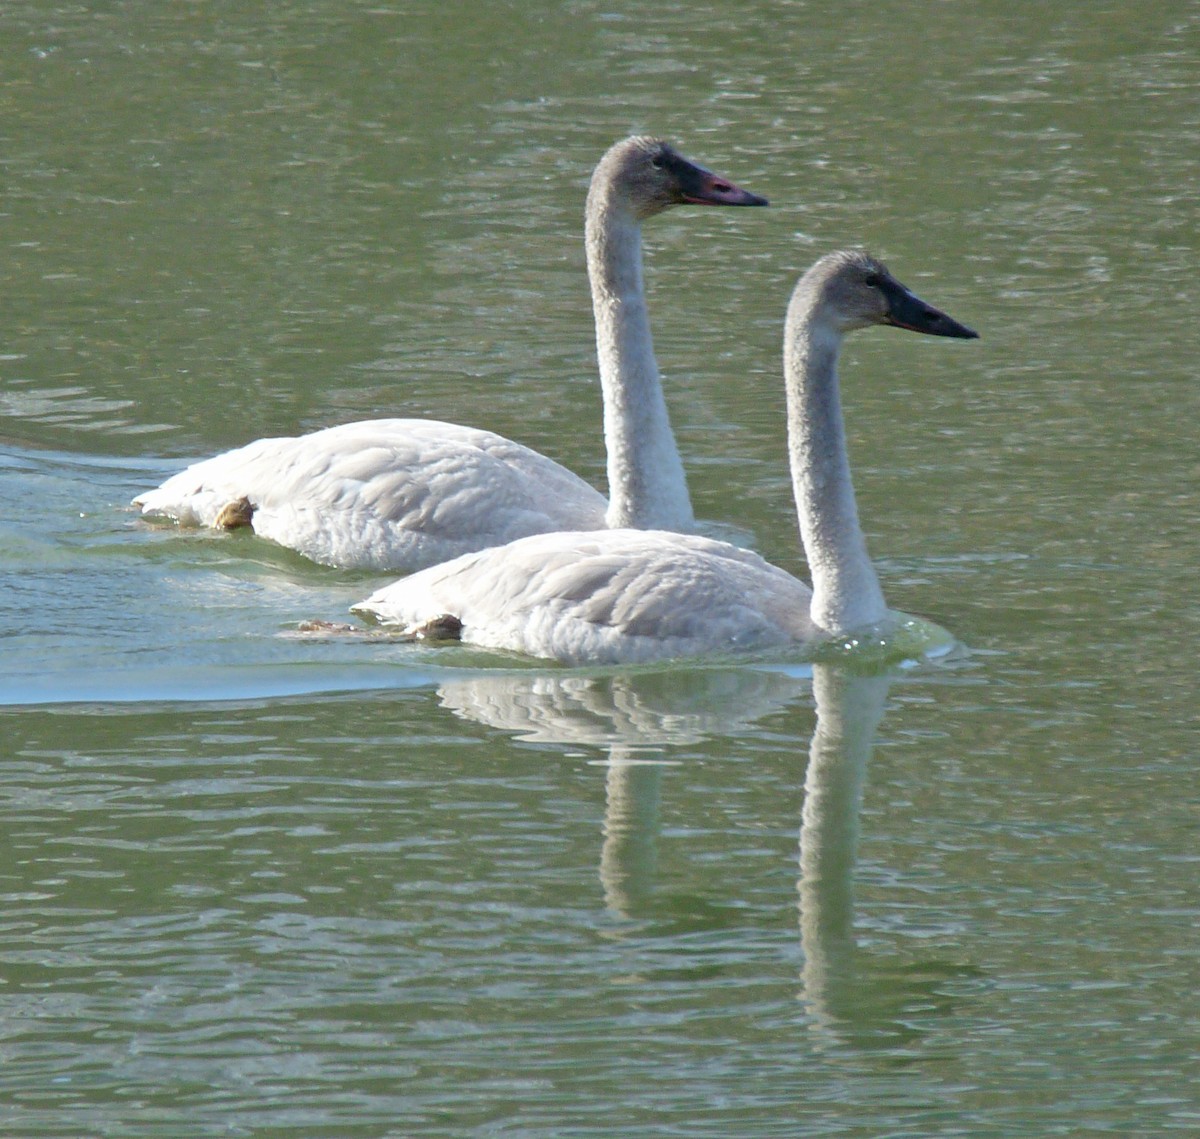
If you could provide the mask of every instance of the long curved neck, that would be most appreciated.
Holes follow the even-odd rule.
[[[812,577],[813,591],[811,618],[820,629],[833,634],[850,632],[883,622],[887,614],[886,603],[859,523],[846,446],[837,375],[837,363],[843,332],[820,318],[819,302],[802,285],[795,291],[789,308],[785,339],[785,366],[788,418],[789,457],[801,537]]]
[[[611,201],[611,188],[594,184],[587,200],[586,251],[593,302],[602,393],[609,490],[608,526],[647,529],[690,530],[695,524],[682,465],[670,425],[653,348],[643,287],[640,224],[630,211]]]

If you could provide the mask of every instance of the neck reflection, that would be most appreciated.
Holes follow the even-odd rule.
[[[853,876],[856,859],[863,788],[877,728],[883,716],[889,685],[888,676],[854,676],[828,664],[815,664],[813,683],[817,717],[805,780],[805,795],[799,839],[799,924],[804,962],[801,977],[805,998],[818,1025],[829,1026],[850,1014],[856,989]]]

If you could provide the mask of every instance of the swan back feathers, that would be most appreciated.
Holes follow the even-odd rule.
[[[752,552],[700,536],[661,531],[608,530],[599,532],[538,535],[428,569],[380,590],[353,609],[387,624],[410,629],[443,612],[461,619],[463,642],[577,663],[643,662],[785,645],[812,636],[808,587]]]

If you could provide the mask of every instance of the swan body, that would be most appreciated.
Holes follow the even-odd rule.
[[[813,635],[808,613],[809,591],[803,583],[752,552],[718,540],[672,532],[621,529],[534,535],[502,547],[473,553],[402,579],[354,607],[354,611],[415,631],[441,614],[451,614],[461,622],[461,640],[477,646],[554,659],[573,665],[592,663],[641,663],[673,658],[781,646]]]
[[[189,526],[227,528],[231,504],[251,496],[253,531],[322,564],[347,567],[427,566],[453,558],[469,550],[544,530],[549,517],[547,498],[554,503],[554,519],[571,519],[570,526],[602,528],[608,504],[604,496],[563,466],[533,450],[492,432],[438,421],[396,418],[354,422],[298,437],[264,439],[190,467],[137,500],[144,512],[166,514]]]
[[[611,147],[593,173],[584,223],[604,409],[610,495],[608,500],[567,469],[539,453],[493,433],[441,422],[395,418],[352,423],[295,437],[262,440],[193,465],[132,501],[142,512],[186,525],[232,529],[242,526],[321,563],[349,568],[413,569],[539,532],[618,526],[693,529],[694,521],[683,469],[672,433],[652,345],[642,278],[641,221],[678,204],[765,205],[767,201],[690,162],[662,141],[634,136]]]
[[[886,625],[889,613],[858,521],[843,431],[836,364],[841,341],[848,332],[872,324],[887,324],[939,336],[973,338],[977,334],[911,294],[877,259],[856,250],[826,255],[799,280],[789,306],[785,343],[789,452],[801,537],[813,578],[813,588],[755,554],[722,542],[673,532],[621,530],[540,535],[453,560],[387,586],[352,608],[355,612],[415,634],[430,627],[453,628],[464,643],[555,659],[568,664],[633,663],[797,645]]]

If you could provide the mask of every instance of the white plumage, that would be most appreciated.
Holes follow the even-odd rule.
[[[219,527],[218,517],[232,502],[248,496],[253,504],[253,531],[320,563],[345,567],[382,568],[432,565],[463,553],[544,530],[551,522],[576,527],[604,527],[606,498],[566,468],[535,451],[490,432],[443,422],[411,419],[381,419],[347,424],[298,437],[264,439],[192,466],[135,501],[146,514],[164,514],[190,526]]]
[[[588,663],[633,663],[785,645],[810,635],[807,586],[754,553],[717,540],[665,531],[604,530],[533,535],[498,549],[480,551],[418,573],[378,591],[353,610],[412,630],[443,614],[451,614],[462,623],[462,640],[474,645],[554,659],[573,665]]]
[[[973,338],[976,334],[914,296],[873,257],[854,251],[827,255],[799,280],[789,308],[785,344],[789,455],[802,540],[813,578],[813,589],[757,555],[726,543],[674,532],[621,530],[539,535],[463,557],[395,582],[354,607],[354,611],[416,634],[428,628],[455,631],[465,643],[555,659],[567,663],[632,663],[805,644],[829,636],[880,628],[890,619],[858,520],[845,445],[836,367],[841,340],[850,330],[881,323],[941,336]]]
[[[683,469],[672,434],[653,348],[642,286],[641,221],[677,204],[754,205],[767,203],[687,160],[661,141],[636,136],[613,146],[597,166],[587,198],[586,241],[604,406],[610,496],[608,500],[569,470],[537,452],[490,432],[440,422],[397,418],[352,423],[293,438],[264,439],[191,466],[133,502],[144,514],[172,519],[183,525],[228,528],[251,526],[256,533],[324,564],[354,568],[413,569],[538,532],[617,526],[692,529],[694,522]]]

